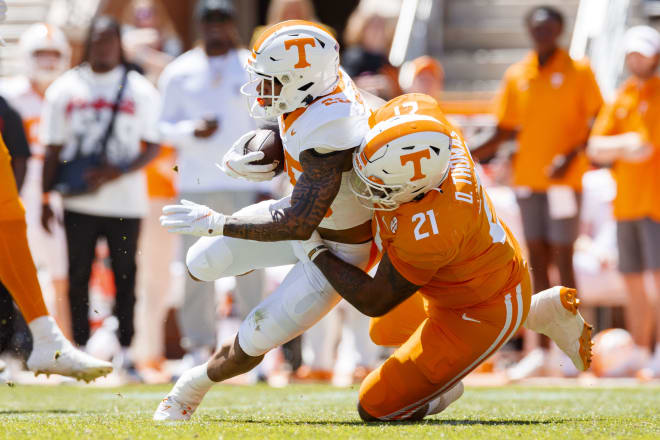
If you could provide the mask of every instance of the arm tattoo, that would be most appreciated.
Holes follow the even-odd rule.
[[[307,239],[320,223],[330,207],[338,192],[342,181],[342,173],[352,157],[352,149],[324,155],[320,155],[311,150],[304,151],[300,156],[300,161],[303,171],[294,188],[291,197],[291,206],[284,209],[273,211],[270,216],[254,216],[228,217],[224,226],[223,235],[231,237],[260,241],[274,241]]]
[[[410,282],[397,272],[386,253],[381,261],[376,276],[372,278],[362,270],[338,258],[328,250],[319,255],[314,262],[339,294],[361,312],[369,316],[380,316],[386,313],[409,297],[418,290],[420,287]]]

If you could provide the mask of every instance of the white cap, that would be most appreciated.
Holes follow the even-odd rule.
[[[626,31],[624,38],[625,54],[636,52],[648,57],[654,56],[660,52],[660,33],[653,28],[648,26],[634,26]]]

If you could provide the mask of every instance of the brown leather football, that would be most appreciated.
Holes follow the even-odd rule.
[[[264,154],[264,158],[260,160],[250,162],[251,164],[260,165],[264,165],[273,163],[277,163],[277,167],[275,169],[275,173],[278,174],[284,169],[284,156],[283,145],[278,131],[267,129],[259,129],[255,131],[255,135],[247,141],[243,148],[243,153],[245,154],[256,151],[262,151]]]

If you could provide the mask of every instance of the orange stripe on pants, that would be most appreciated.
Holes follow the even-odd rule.
[[[24,220],[17,220],[13,221],[0,221],[0,280],[10,292],[14,300],[28,323],[41,316],[48,315],[47,309],[43,300],[42,293],[38,280],[37,273],[28,245],[27,236],[27,227]]]

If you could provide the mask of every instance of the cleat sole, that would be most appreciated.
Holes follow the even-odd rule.
[[[577,290],[569,288],[562,287],[560,293],[560,299],[563,307],[574,315],[576,315],[579,307],[580,301],[577,297]]]
[[[586,370],[590,367],[592,360],[592,349],[593,343],[591,339],[592,333],[592,326],[585,322],[583,328],[579,341],[580,346],[579,351],[580,356],[584,366],[584,370]]]

